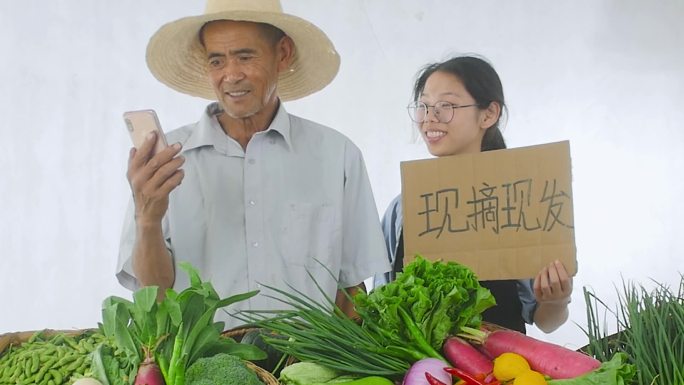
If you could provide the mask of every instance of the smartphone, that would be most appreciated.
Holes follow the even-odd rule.
[[[164,133],[161,128],[156,112],[153,110],[147,109],[149,110],[128,111],[123,114],[124,120],[134,146],[137,150],[141,147],[147,136],[150,132],[155,131],[157,134],[157,140],[154,147],[153,154],[156,154],[168,146]]]

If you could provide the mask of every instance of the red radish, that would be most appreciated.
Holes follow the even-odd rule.
[[[431,385],[425,375],[426,372],[430,374],[438,380],[446,384],[451,384],[452,380],[451,375],[442,369],[449,364],[439,359],[433,358],[425,358],[414,363],[407,372],[403,380],[402,385]]]
[[[462,370],[471,375],[486,377],[493,369],[493,362],[486,356],[468,342],[456,336],[452,336],[447,339],[443,346],[443,351],[445,356],[452,365],[452,366]]]
[[[161,371],[159,367],[154,360],[148,349],[146,349],[146,356],[145,360],[141,363],[138,369],[135,379],[134,385],[165,385],[165,381]]]
[[[598,368],[602,363],[588,355],[557,345],[539,340],[516,331],[506,329],[486,330],[480,330],[464,327],[463,329],[467,334],[460,335],[480,343],[482,351],[490,357],[494,358],[505,352],[512,352],[523,356],[528,362],[531,368],[554,379],[564,379],[573,378],[585,374]]]

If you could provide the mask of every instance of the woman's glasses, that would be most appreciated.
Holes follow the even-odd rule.
[[[410,117],[415,123],[422,123],[427,120],[428,112],[431,107],[433,110],[433,114],[440,123],[448,123],[452,120],[454,113],[454,109],[478,106],[478,104],[460,105],[456,105],[445,101],[437,102],[435,105],[431,106],[419,101],[415,101],[406,106]]]

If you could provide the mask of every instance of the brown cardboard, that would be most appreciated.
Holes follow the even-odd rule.
[[[422,160],[409,161],[401,163],[405,255],[407,264],[417,253],[430,260],[456,261],[470,267],[481,280],[533,278],[543,266],[557,259],[563,262],[570,275],[575,275],[577,271],[571,179],[571,169],[569,141],[549,144]]]

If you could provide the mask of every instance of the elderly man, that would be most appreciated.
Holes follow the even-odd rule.
[[[168,147],[155,155],[152,150],[157,138],[150,136],[141,148],[131,150],[127,175],[133,193],[122,235],[117,276],[123,286],[133,289],[147,285],[157,285],[162,289],[187,287],[188,281],[175,267],[179,261],[188,261],[199,269],[203,278],[211,281],[222,297],[260,288],[260,283],[286,289],[290,286],[317,299],[322,296],[307,274],[311,273],[324,290],[349,315],[354,310],[337,285],[351,293],[363,288],[363,280],[389,268],[378,215],[361,152],[349,139],[332,129],[287,113],[281,101],[300,98],[322,89],[336,76],[340,59],[324,32],[303,19],[283,13],[278,1],[232,0],[209,0],[205,15],[184,18],[163,26],[150,40],[147,52],[148,66],[155,77],[175,90],[217,101],[208,105],[198,122],[167,133]],[[280,303],[260,294],[236,306],[241,308],[268,309],[283,307]],[[228,326],[235,326],[237,321],[222,315]]]

